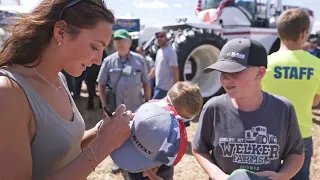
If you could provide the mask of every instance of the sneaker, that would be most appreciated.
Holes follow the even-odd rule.
[[[111,169],[112,173],[115,174],[121,171],[121,169],[114,163],[113,162]]]

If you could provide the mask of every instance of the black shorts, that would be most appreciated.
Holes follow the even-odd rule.
[[[163,166],[160,166],[156,174],[158,176],[164,179],[165,180],[171,180],[173,179],[174,169],[173,167],[168,167],[170,166],[161,165]],[[142,172],[140,173],[129,173],[128,171],[127,175],[128,174],[127,180],[149,180],[149,178],[147,177],[143,177]]]

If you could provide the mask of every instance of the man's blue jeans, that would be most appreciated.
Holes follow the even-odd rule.
[[[152,99],[162,99],[167,96],[167,93],[168,91],[161,89],[156,87],[155,90],[154,95]]]
[[[308,137],[310,138],[304,138],[305,155],[304,163],[301,169],[300,170],[291,180],[310,180],[309,176],[310,172],[310,169],[311,159],[313,155],[313,144],[312,137]]]
[[[155,78],[148,80],[150,81],[151,91],[151,96],[153,97],[154,96],[155,84]]]

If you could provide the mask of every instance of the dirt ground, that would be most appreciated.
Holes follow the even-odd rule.
[[[179,164],[175,168],[174,180],[183,180],[187,179],[198,180],[203,179],[205,180],[209,178],[205,173],[192,155],[190,149],[191,148],[190,143],[194,136],[197,127],[197,123],[192,122],[191,125],[187,128],[189,143],[189,147],[187,153],[183,158]],[[320,118],[320,107],[319,110],[315,109],[314,112],[313,141],[314,139],[314,155],[312,161],[311,170],[311,174],[310,176],[311,180],[320,180]],[[86,123],[86,129],[92,128],[102,117],[102,111],[98,107],[98,96],[95,100],[95,111],[90,111],[86,110],[87,95],[85,92],[81,94],[81,98],[76,100],[76,103]],[[99,165],[96,169],[87,179],[90,180],[123,180],[124,178],[122,172],[115,175],[111,173],[111,167],[112,161],[109,157]]]

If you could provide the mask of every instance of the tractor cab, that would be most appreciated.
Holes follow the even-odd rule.
[[[277,0],[277,2],[272,5],[271,0],[198,0],[198,6],[197,4],[196,14],[202,23],[217,24],[222,25],[226,27],[247,27],[270,28],[275,28],[275,23],[278,16],[285,10],[293,8],[298,8],[298,6],[282,5],[282,0]],[[310,31],[314,22],[313,11],[309,9],[304,8],[309,15],[311,22]]]
[[[201,8],[202,10],[211,9],[216,9],[218,8],[220,4],[226,4],[226,7],[237,6],[235,7],[240,7],[240,8],[245,10],[251,15],[255,13],[256,11],[256,0],[202,0],[201,3]]]
[[[218,23],[227,26],[264,27],[268,27],[269,17],[272,12],[270,9],[266,8],[270,0],[199,0],[196,12],[201,22],[213,24]]]

